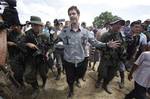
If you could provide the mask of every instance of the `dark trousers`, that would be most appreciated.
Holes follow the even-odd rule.
[[[106,64],[104,64],[101,62],[98,68],[98,81],[96,82],[101,82],[102,78],[104,80],[103,85],[106,86],[109,84],[109,83],[114,77],[116,73],[119,68],[119,66],[115,66],[117,67],[111,65],[110,63],[110,65]]]
[[[85,60],[77,64],[77,66],[76,68],[74,63],[71,63],[64,60],[63,62],[64,64],[64,69],[65,67],[67,81],[69,88],[69,90],[73,92],[73,86],[74,82],[83,76],[83,72],[85,68],[84,66],[86,66],[84,64]]]
[[[24,86],[23,76],[24,72],[24,68],[23,65],[15,64],[11,65],[13,64],[9,64],[12,66],[12,70],[14,74],[13,77],[14,75],[14,77],[19,83],[20,84],[23,86]]]
[[[48,70],[48,66],[45,62],[45,61],[41,59],[43,58],[38,57],[31,57],[27,59],[31,59],[26,63],[26,66],[25,79],[28,84],[31,84],[34,89],[37,89],[38,87],[37,75],[39,72],[40,77],[42,78],[43,84],[46,83]]]
[[[57,48],[54,52],[54,56],[56,60],[56,64],[57,66],[55,67],[60,68],[61,68],[61,67],[63,63],[62,64],[63,56],[63,50],[59,50]]]
[[[149,87],[147,91],[150,96],[150,89]]]
[[[63,62],[63,50],[61,49],[55,49],[54,54],[54,59],[56,59],[56,66],[58,74],[59,75],[61,75],[61,70],[64,70],[63,64],[62,60]]]
[[[85,75],[87,70],[88,64],[88,57],[85,57],[83,69],[84,68],[83,70],[82,77],[83,79]]]
[[[142,86],[141,86],[137,83],[135,81],[134,88],[130,93],[125,96],[125,99],[134,99],[132,98],[139,99],[146,99],[146,88]]]
[[[11,68],[14,74],[13,75],[16,80],[17,81],[18,81],[20,85],[24,86],[23,76],[25,69],[25,65],[22,59],[20,59],[22,58],[18,56],[20,55],[16,55],[16,57],[11,58],[9,63],[11,66]]]

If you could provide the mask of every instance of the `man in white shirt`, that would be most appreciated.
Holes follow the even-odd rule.
[[[84,71],[85,61],[86,61],[85,47],[88,41],[91,45],[92,45],[99,48],[106,48],[104,47],[112,48],[116,48],[120,47],[120,42],[118,41],[113,41],[111,40],[105,43],[97,41],[91,33],[91,32],[85,29],[79,25],[79,21],[80,13],[79,9],[75,6],[71,6],[68,10],[68,15],[70,19],[70,26],[68,28],[64,28],[60,34],[59,34],[57,42],[58,41],[62,41],[64,45],[63,66],[64,65],[65,70],[66,74],[66,79],[69,87],[68,98],[71,98],[73,96],[74,86],[74,82],[81,77],[81,76]]]
[[[129,72],[128,79],[131,80],[132,78],[132,74],[133,76],[133,77],[135,81],[135,87],[130,93],[126,95],[125,99],[133,99],[131,98],[140,99],[146,99],[146,93],[148,90],[149,88],[150,90],[150,41],[148,44],[148,51],[143,52],[138,58],[134,64],[132,68],[130,74]]]

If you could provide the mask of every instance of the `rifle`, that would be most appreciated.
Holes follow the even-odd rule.
[[[49,58],[46,62],[46,63],[52,72],[53,75],[56,76],[55,71],[54,73],[53,67],[54,61],[50,55],[49,54]]]
[[[46,57],[44,53],[41,52],[44,52],[40,49],[37,49],[33,54],[34,57],[41,56],[42,58],[42,59],[51,70],[54,76],[56,76],[55,72],[54,72],[52,67],[53,63],[53,60],[49,54],[49,56],[47,60]]]
[[[56,75],[52,67],[53,63],[53,60],[50,55],[53,51],[53,42],[52,38],[47,36],[44,34],[40,34],[37,36],[41,39],[38,39],[34,37],[34,39],[36,43],[36,44],[39,49],[36,50],[33,54],[34,57],[39,56],[41,56],[43,60],[46,64],[51,70],[54,76],[56,76]],[[46,52],[47,52],[50,47],[52,50],[49,55],[48,60],[46,57]]]
[[[3,65],[0,65],[0,70],[2,70],[2,71],[8,78],[17,89],[18,87],[19,89],[20,85],[15,79],[11,72],[11,70],[8,70],[8,67]]]

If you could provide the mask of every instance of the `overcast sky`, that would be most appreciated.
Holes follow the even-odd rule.
[[[24,23],[26,20],[30,20],[30,16],[34,15],[37,16],[41,17],[43,22],[46,22],[47,20],[51,21],[52,24],[55,18],[61,19],[64,18],[67,20],[68,20],[68,16],[67,11],[69,7],[73,5],[77,6],[80,10],[81,13],[80,18],[80,22],[84,21],[88,24],[86,25],[91,25],[94,19],[94,17],[98,16],[102,12],[103,12],[107,11],[112,12],[113,15],[116,15],[123,18],[123,19],[128,20],[128,19],[132,21],[140,19],[143,21],[148,18],[150,18],[150,0],[17,0],[17,8],[19,13],[19,17],[22,23]]]

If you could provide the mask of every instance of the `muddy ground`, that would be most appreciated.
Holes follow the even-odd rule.
[[[125,87],[122,89],[119,88],[119,84],[117,83],[121,80],[120,79],[119,77],[115,77],[113,81],[109,84],[109,86],[112,90],[113,94],[110,95],[105,92],[102,88],[96,89],[95,86],[96,79],[97,75],[96,71],[93,71],[88,69],[86,75],[86,82],[84,82],[81,80],[80,79],[82,87],[81,88],[75,87],[75,96],[74,94],[73,99],[123,99],[125,94],[127,94],[133,87],[133,82],[129,82],[126,77]],[[36,99],[67,99],[67,92],[68,88],[67,87],[66,78],[64,74],[61,76],[61,80],[57,81],[56,81],[54,76],[53,76],[51,72],[49,72],[48,76],[48,80],[44,89],[40,89],[40,91],[36,98]],[[32,96],[32,90],[31,86],[27,85],[27,86],[24,90],[23,94],[19,95],[15,88],[11,86],[10,90],[8,91],[13,91],[14,99],[34,99],[35,97]],[[0,82],[5,82],[7,81],[4,77],[0,76],[2,77],[0,78],[4,80],[0,80]],[[127,73],[126,74],[127,76]]]

